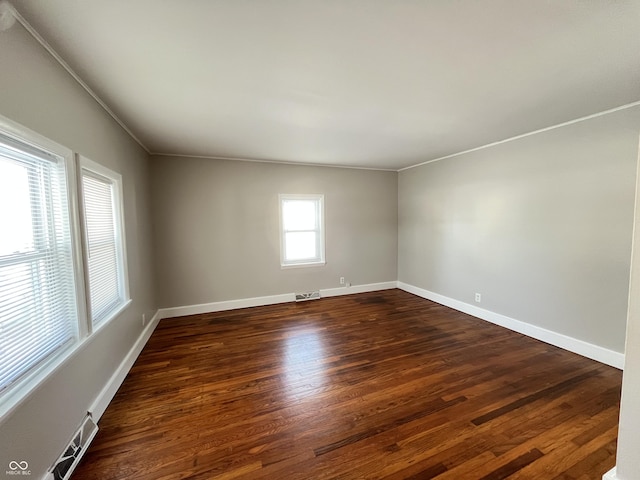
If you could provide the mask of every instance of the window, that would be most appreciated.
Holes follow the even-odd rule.
[[[48,360],[76,342],[79,335],[74,255],[68,197],[68,180],[72,163],[71,152],[48,141],[45,149],[21,139],[24,135],[14,136],[12,128],[2,121],[0,132],[0,299],[0,395],[44,364]]]
[[[85,341],[96,327],[105,324],[130,303],[127,278],[122,209],[121,176],[82,157],[75,160],[71,151],[1,116],[0,117],[0,419],[11,411]]]
[[[81,184],[85,246],[86,269],[88,275],[87,286],[89,294],[88,312],[94,328],[106,320],[115,316],[129,301],[126,263],[124,245],[124,233],[122,219],[122,201],[121,176],[83,157],[80,157]]]
[[[321,265],[325,263],[324,240],[324,228],[323,195],[284,195],[280,197],[281,243],[281,263],[283,267],[312,265]]]

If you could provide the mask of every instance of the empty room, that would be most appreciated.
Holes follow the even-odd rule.
[[[130,0],[0,0],[0,477],[51,480],[365,479],[512,480],[640,480],[640,210],[637,196],[640,129],[640,1],[510,1]]]

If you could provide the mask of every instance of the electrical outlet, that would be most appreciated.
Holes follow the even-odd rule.
[[[475,293],[475,302],[480,303],[481,303],[481,294],[479,293]]]
[[[340,284],[343,285],[345,284],[345,277],[340,277]]]
[[[142,326],[145,326],[146,322],[146,315],[144,312],[142,315]]]

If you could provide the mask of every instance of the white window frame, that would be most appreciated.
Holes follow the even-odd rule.
[[[20,405],[29,398],[33,391],[47,379],[55,370],[78,350],[89,333],[86,321],[85,298],[82,252],[80,246],[80,237],[76,189],[76,176],[73,152],[69,149],[7,118],[0,116],[0,133],[16,142],[47,152],[60,159],[65,171],[67,215],[68,214],[71,243],[70,247],[73,265],[76,315],[75,338],[64,348],[55,351],[32,368],[26,371],[22,377],[0,394],[0,421],[7,417]]]
[[[324,194],[279,194],[280,243],[280,263],[282,269],[291,268],[321,266],[326,264],[325,257],[325,231]],[[285,259],[286,243],[286,233],[293,232],[296,230],[288,231],[284,231],[283,206],[286,200],[301,200],[314,201],[316,204],[316,214],[318,215],[317,228],[312,230],[303,230],[306,231],[312,231],[316,233],[318,249],[318,255],[312,258],[293,261]]]
[[[89,334],[103,327],[120,314],[131,302],[129,287],[124,219],[122,177],[119,173],[113,171],[81,155],[77,155],[78,173],[78,202],[80,206],[80,221],[82,229],[82,247],[84,255],[84,278],[86,293],[86,307]],[[83,179],[85,173],[107,183],[111,183],[113,196],[113,211],[115,219],[116,247],[119,295],[121,300],[99,318],[94,318],[92,311],[91,298],[91,285],[89,271],[89,245],[88,232],[86,226],[86,218]]]

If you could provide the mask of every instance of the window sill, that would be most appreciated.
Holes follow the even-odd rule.
[[[54,374],[65,364],[87,347],[90,342],[95,338],[95,334],[115,318],[122,314],[127,307],[133,302],[129,299],[116,309],[106,318],[100,324],[91,334],[82,339],[77,340],[53,355],[12,387],[10,386],[8,391],[0,393],[0,426],[22,405]]]
[[[319,262],[298,263],[294,264],[281,264],[281,269],[303,268],[308,267],[321,267],[326,265],[326,264],[327,263],[324,261]]]
[[[85,342],[76,340],[69,345],[47,359],[38,367],[21,379],[14,385],[7,387],[8,391],[2,393],[0,397],[0,426],[18,408],[29,399],[40,386],[63,364],[77,352],[78,352]]]
[[[129,299],[122,303],[122,304],[115,308],[110,312],[108,316],[101,320],[97,326],[95,326],[92,332],[92,335],[101,330],[104,326],[108,324],[115,318],[122,314],[129,306],[133,300]]]

